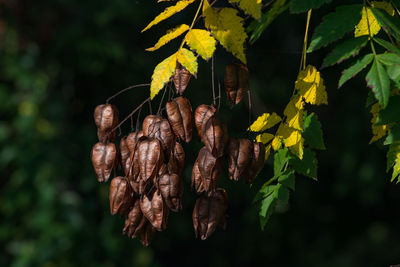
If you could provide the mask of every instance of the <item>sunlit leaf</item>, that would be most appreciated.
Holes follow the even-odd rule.
[[[269,114],[271,113],[265,113],[263,114],[257,118],[249,128],[248,130],[255,132],[258,132],[266,130],[274,126],[281,121],[281,120],[280,116],[275,113]]]
[[[284,111],[284,115],[286,116],[286,121],[289,127],[291,127],[298,130],[303,130],[304,118],[304,114],[302,102],[300,96],[299,96],[292,98],[287,105]]]
[[[185,38],[185,42],[187,43],[191,50],[195,51],[198,54],[204,59],[207,60],[212,57],[213,54],[216,48],[216,40],[212,37],[208,31],[199,29],[192,29],[192,30],[188,32]]]
[[[174,73],[175,72],[177,57],[176,53],[169,57],[164,60],[155,67],[152,77],[150,92],[151,99],[153,99],[159,92],[170,79]]]
[[[260,142],[264,144],[266,144],[271,141],[274,137],[275,136],[269,133],[263,133],[256,136],[256,142]]]
[[[238,4],[239,8],[243,10],[246,14],[253,16],[256,20],[260,20],[261,18],[261,12],[262,4],[262,0],[228,0],[232,3],[234,3]]]
[[[308,65],[306,69],[300,72],[297,79],[295,83],[295,88],[298,89],[300,94],[304,98],[304,102],[315,105],[328,104],[327,98],[327,94],[323,80],[320,76],[320,74],[314,66]]]
[[[190,50],[183,48],[181,48],[177,53],[177,59],[179,63],[189,71],[192,75],[196,75],[197,73],[198,65],[196,56]]]
[[[182,24],[173,29],[169,30],[164,36],[162,36],[154,46],[146,49],[146,51],[153,51],[158,49],[166,44],[172,40],[176,38],[185,32],[189,29],[189,26],[185,24]]]
[[[356,25],[354,35],[356,37],[358,37],[366,35],[371,37],[375,35],[380,31],[381,27],[380,25],[373,14],[370,8],[363,8],[362,11],[362,16],[360,22]]]
[[[371,115],[372,113],[371,126],[373,136],[370,141],[369,143],[371,144],[371,143],[376,141],[380,139],[385,136],[386,136],[387,133],[389,128],[387,124],[381,125],[377,125],[375,124],[380,110],[380,104],[378,103],[373,104],[370,111]]]

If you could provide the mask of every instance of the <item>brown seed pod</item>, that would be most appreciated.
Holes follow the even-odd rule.
[[[191,183],[191,189],[198,194],[200,194],[205,191],[203,184],[203,182],[200,171],[198,167],[198,161],[196,160],[193,166],[192,172]]]
[[[140,132],[132,132],[126,137],[126,141],[129,151],[131,152],[135,151],[136,145],[138,141],[143,135],[143,131],[138,131]]]
[[[105,144],[98,142],[93,146],[91,153],[91,158],[92,162],[97,178],[98,182],[105,182],[109,179],[111,172],[116,160],[117,151],[114,143]]]
[[[167,206],[173,211],[177,212],[181,210],[182,210],[182,205],[181,200],[182,202],[183,186],[183,182],[181,178],[176,174],[164,174],[164,175],[160,177],[158,183],[159,189],[164,200]]]
[[[162,117],[157,115],[147,115],[143,121],[142,126],[142,133],[144,136],[148,136],[148,134],[150,131],[149,129],[150,125],[151,125],[162,120]]]
[[[160,193],[158,189],[152,193],[149,193],[151,200],[146,193],[142,195],[140,201],[140,206],[144,216],[146,217],[156,230],[161,231],[166,228],[166,223],[168,219],[169,211],[164,202]]]
[[[94,111],[94,117],[95,123],[99,130],[105,132],[112,129],[113,128],[118,124],[118,111],[114,105],[108,104],[103,104],[97,106]]]
[[[131,189],[129,181],[124,177],[119,176],[112,179],[110,186],[109,196],[110,206],[110,210],[112,215],[118,214],[122,217],[127,215],[131,209],[134,204],[134,198],[132,189]]]
[[[151,223],[150,223],[146,220],[147,221],[143,227],[143,229],[139,234],[139,239],[141,242],[143,246],[148,247],[150,244],[154,236],[155,230]]]
[[[190,72],[180,64],[177,64],[173,78],[173,81],[176,89],[176,93],[182,95],[184,91],[185,91],[190,80],[191,76]]]
[[[167,119],[157,117],[153,115],[148,115],[145,119],[143,123],[143,135],[150,138],[157,138],[161,143],[163,151],[164,151],[168,152],[172,150],[175,143],[175,136],[172,131],[169,123]],[[154,116],[149,119],[146,118],[150,116]],[[167,156],[170,153],[166,153]]]
[[[208,196],[203,195],[198,198],[195,204],[192,216],[195,233],[196,237],[200,236],[201,239],[204,240],[208,238],[215,230],[217,226],[226,227],[226,222],[225,215],[226,217],[227,204],[228,198],[225,190],[219,188],[213,193]]]
[[[222,170],[221,161],[220,159],[215,157],[208,151],[206,147],[203,147],[199,152],[198,156],[196,160],[198,163],[198,167],[202,180],[203,187],[206,192],[210,192],[214,191],[217,187],[217,182]]]
[[[128,175],[129,171],[129,165],[127,165],[131,162],[128,162],[128,164],[126,164],[131,154],[127,145],[127,140],[126,142],[127,137],[125,136],[121,138],[120,143],[120,147],[121,165],[122,169],[125,175]]]
[[[125,220],[125,225],[123,229],[123,234],[126,234],[128,237],[132,238],[136,237],[138,232],[137,230],[140,230],[139,226],[142,221],[143,216],[142,212],[140,208],[140,200],[136,199],[132,208],[129,213],[127,218]]]
[[[217,111],[217,110],[214,106],[204,105],[205,104],[198,106],[195,112],[195,124],[199,137],[202,138],[203,134],[203,129],[205,126],[208,120],[215,115],[216,115]]]
[[[253,143],[246,139],[242,139],[230,138],[227,148],[228,172],[230,179],[233,180],[238,181],[244,171],[248,168],[252,161],[253,155]]]
[[[192,108],[188,99],[183,97],[178,97],[169,102],[166,103],[166,110],[168,115],[168,119],[175,135],[182,140],[188,143],[192,137]]]
[[[182,146],[179,142],[177,142],[175,143],[174,152],[174,156],[176,159],[178,167],[178,174],[181,175],[184,169],[185,158],[185,154],[184,150]]]
[[[139,166],[140,170],[140,178],[145,182],[152,180],[157,173],[163,161],[163,154],[161,151],[161,146],[160,142],[156,139],[142,138],[144,139],[139,140],[135,154],[135,158],[137,166]]]
[[[224,81],[224,86],[229,100],[231,104],[238,104],[241,100],[243,96],[246,92],[248,88],[248,70],[246,66],[242,64],[230,64],[226,66]]]
[[[103,131],[99,129],[98,128],[97,133],[98,139],[100,142],[107,143],[110,141],[114,141],[116,136],[116,132],[115,130],[113,131],[111,130]],[[113,132],[110,132],[111,131]]]
[[[132,179],[129,179],[130,184],[132,189],[135,194],[140,194],[140,183]]]
[[[229,139],[226,126],[215,117],[213,117],[208,120],[203,129],[203,133],[202,140],[204,144],[205,144],[207,148],[215,157],[219,157],[223,156],[225,147]]]
[[[265,156],[265,147],[263,143],[258,142],[253,144],[253,148],[252,159],[248,167],[243,173],[243,179],[245,183],[251,184],[254,180],[257,175],[262,168],[264,164]]]

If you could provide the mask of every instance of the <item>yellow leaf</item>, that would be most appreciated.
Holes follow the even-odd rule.
[[[284,111],[284,115],[288,118],[286,118],[286,122],[288,123],[288,126],[298,130],[303,130],[304,120],[304,115],[303,108],[301,100],[300,101],[298,100],[302,98],[300,96],[296,96],[289,102]]]
[[[372,114],[371,125],[373,136],[369,142],[370,144],[380,139],[386,135],[389,129],[389,125],[375,125],[380,109],[380,107],[379,103],[375,103],[371,108],[370,113]]]
[[[314,66],[308,65],[305,70],[302,70],[299,74],[297,79],[295,83],[295,88],[298,89],[300,94],[304,98],[304,102],[315,105],[328,104],[327,97],[327,93],[324,85],[323,80],[320,76],[320,74]]]
[[[385,10],[389,15],[393,16],[395,15],[395,11],[393,7],[389,2],[379,1],[373,1],[371,4],[371,5],[373,8],[377,8]]]
[[[266,144],[274,138],[274,135],[273,135],[269,133],[262,133],[264,134],[260,134],[256,136],[256,142],[260,142],[264,144]]]
[[[194,2],[196,0],[182,0],[178,2],[177,1],[176,5],[168,7],[161,13],[143,29],[142,32],[146,31],[147,30],[153,26],[166,19],[179,12],[185,8],[190,4]]]
[[[276,135],[278,137],[281,139],[286,147],[290,147],[296,145],[301,140],[302,136],[301,137],[301,132],[284,124],[281,124],[278,129]]]
[[[207,60],[212,57],[213,54],[216,48],[216,40],[212,37],[208,31],[199,29],[193,29],[187,33],[185,38],[185,42],[187,43],[191,50],[195,51],[198,54],[205,60]]]
[[[205,24],[206,28],[210,29],[213,35],[221,44],[225,49],[231,53],[245,64],[246,64],[246,59],[244,51],[244,46],[247,35],[244,28],[242,24],[243,19],[237,15],[237,10],[230,8],[212,8],[208,3],[208,1],[204,1],[203,8],[203,15],[205,18]]]
[[[176,66],[177,56],[177,52],[164,60],[155,67],[152,77],[150,92],[151,99],[153,99],[170,79],[173,74],[174,74]]]
[[[289,150],[298,157],[298,158],[303,159],[304,149],[304,139],[302,138],[301,137],[300,141],[293,146],[289,147]]]
[[[189,29],[189,26],[185,24],[183,24],[171,30],[170,30],[163,36],[162,36],[154,46],[150,48],[147,48],[146,51],[154,51],[158,49],[166,44],[172,40],[176,38],[185,32]]]
[[[381,27],[378,22],[369,8],[364,7],[362,11],[362,16],[360,21],[355,27],[354,37],[358,37],[366,35],[370,35],[370,37],[374,36],[375,35],[380,31]]]
[[[270,114],[268,113],[264,113],[263,115],[259,116],[255,122],[250,126],[248,130],[255,132],[258,132],[266,130],[272,127],[281,121],[281,120],[280,116],[275,113]]]
[[[262,12],[261,14],[262,5],[262,1],[260,0],[230,0],[231,3],[237,3],[240,9],[241,9],[247,14],[253,16],[256,20],[260,20],[261,18]]]
[[[271,144],[269,144],[265,149],[265,159],[263,160],[267,161],[269,157],[271,150]]]
[[[273,149],[276,151],[280,149],[282,145],[282,141],[280,137],[276,136],[275,136],[271,143]]]
[[[192,75],[196,75],[198,67],[197,59],[195,55],[190,50],[183,48],[181,48],[177,53],[177,59],[179,63],[189,71]]]

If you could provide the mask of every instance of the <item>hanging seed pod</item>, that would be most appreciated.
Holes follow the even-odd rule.
[[[111,129],[115,127],[118,123],[118,112],[117,108],[113,105],[109,104],[101,104],[103,105],[98,105],[95,109],[94,113],[94,117],[95,123],[97,127],[100,131],[106,132]]]
[[[138,227],[140,224],[142,220],[143,216],[142,212],[140,208],[140,200],[136,199],[132,208],[129,213],[127,218],[125,220],[125,225],[123,229],[123,234],[125,234],[129,237],[132,238],[136,237],[137,232],[140,228]]]
[[[111,141],[111,142],[115,140],[116,134],[116,130],[112,131],[112,128],[111,130],[103,131],[99,129],[97,131],[98,140],[103,143],[107,143]]]
[[[227,148],[228,168],[228,173],[231,180],[238,181],[242,174],[248,167],[251,164],[253,155],[253,143],[246,139],[242,139],[230,138]]]
[[[182,210],[182,205],[181,200],[182,202],[183,186],[183,182],[181,178],[176,174],[164,174],[164,175],[160,177],[158,182],[159,186],[159,189],[164,200],[166,205],[173,211],[176,212]]]
[[[143,121],[142,126],[142,133],[144,136],[148,136],[148,134],[150,131],[149,129],[150,125],[151,125],[162,120],[162,117],[157,115],[147,115]]]
[[[176,158],[178,166],[178,174],[180,175],[183,173],[185,160],[185,153],[183,148],[181,144],[177,142],[175,143],[174,152],[174,157]]]
[[[128,175],[129,169],[129,165],[127,165],[127,160],[129,159],[130,155],[131,154],[127,145],[127,137],[125,136],[121,138],[120,143],[120,147],[121,165],[122,169],[125,175]]]
[[[139,141],[137,146],[137,150],[135,153],[135,158],[136,162],[140,169],[140,178],[145,182],[152,180],[157,173],[163,161],[163,153],[161,153],[161,143],[156,139],[152,139],[144,138]]]
[[[139,191],[140,185],[140,183],[134,180],[130,179],[129,181],[132,189],[135,195],[136,194],[140,194],[140,189]]]
[[[131,152],[135,151],[135,148],[138,141],[143,135],[143,131],[138,131],[140,132],[132,132],[126,137],[126,141],[129,151]]]
[[[217,109],[214,106],[204,105],[205,104],[198,106],[195,112],[195,124],[199,137],[202,138],[203,136],[203,129],[205,126],[208,120],[212,117],[217,113]]]
[[[246,92],[248,88],[248,70],[246,66],[242,64],[230,64],[226,66],[224,81],[224,86],[229,100],[231,104],[238,104],[241,100],[243,96]]]
[[[205,144],[207,148],[215,157],[219,157],[223,156],[225,147],[228,141],[228,135],[226,125],[220,122],[218,118],[213,117],[208,120],[203,129],[203,133],[202,140],[204,144]]]
[[[198,168],[200,172],[204,189],[207,192],[213,191],[216,189],[218,180],[222,170],[221,161],[219,158],[215,158],[207,149],[205,146],[200,151],[196,160],[198,163]]]
[[[180,64],[177,64],[173,78],[173,81],[176,89],[176,93],[182,95],[184,91],[185,91],[190,80],[191,76],[190,72]]]
[[[168,115],[168,119],[175,135],[182,140],[188,143],[192,137],[192,108],[188,99],[183,97],[179,97],[171,101],[166,103],[166,110]]]
[[[124,177],[119,176],[112,179],[110,186],[109,196],[110,204],[110,210],[112,215],[118,214],[122,217],[127,215],[131,209],[134,204],[133,192],[131,188],[128,180]]]
[[[227,207],[227,202],[228,200],[225,189],[217,189],[214,193],[207,197],[208,196],[203,195],[198,198],[195,204],[192,216],[195,233],[196,237],[200,236],[201,239],[204,240],[208,238],[215,230],[217,226],[221,226],[224,230],[226,226],[226,219],[225,219]]]
[[[114,143],[105,144],[98,142],[93,146],[91,153],[91,158],[92,162],[97,178],[98,182],[107,182],[110,176],[111,172],[116,160],[117,151]]]
[[[191,183],[191,189],[198,194],[200,194],[205,191],[200,171],[198,167],[198,161],[196,160],[193,166],[192,172]]]
[[[147,221],[143,228],[143,229],[139,234],[139,239],[141,242],[143,246],[148,247],[150,244],[154,236],[155,230],[155,229],[152,225],[152,224]]]
[[[263,143],[258,142],[253,144],[253,148],[252,159],[248,167],[244,172],[243,175],[242,174],[245,183],[250,184],[252,183],[259,172],[262,168],[264,164],[265,158],[265,147]]]
[[[168,120],[161,118],[155,117],[157,118],[151,118],[147,120],[146,120],[147,117],[151,116],[155,116],[154,115],[150,115],[145,118],[145,119],[143,123],[143,135],[150,138],[157,138],[161,143],[163,151],[169,151],[174,148],[173,147],[175,143],[175,137],[172,131],[169,123]],[[169,153],[165,154],[169,155]]]
[[[160,193],[157,188],[157,190],[150,194],[152,198],[151,200],[146,193],[142,195],[140,201],[140,206],[144,216],[146,217],[156,230],[161,231],[165,229],[169,213],[168,208],[164,204],[162,197]]]

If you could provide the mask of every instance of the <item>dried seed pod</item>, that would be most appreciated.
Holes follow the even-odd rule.
[[[199,236],[203,240],[207,239],[215,230],[217,226],[226,227],[226,219],[225,219],[227,207],[227,202],[228,200],[225,189],[217,189],[216,191],[208,196],[203,195],[198,198],[195,204],[192,216],[195,233],[196,237]]]
[[[140,178],[145,182],[154,178],[158,171],[163,161],[163,155],[161,151],[161,143],[156,139],[152,139],[144,138],[138,141],[137,150],[135,153],[135,158],[136,162],[140,169]]]
[[[157,117],[153,117],[149,119],[148,120],[147,117],[152,116],[154,116],[155,115],[150,115],[146,117],[144,122],[143,123],[143,135],[150,138],[157,138],[161,143],[163,151],[170,151],[173,147],[175,143],[175,137],[172,131],[169,123],[167,119]]]
[[[168,208],[164,204],[162,197],[158,189],[150,194],[152,198],[150,199],[147,194],[142,194],[140,201],[140,206],[144,216],[146,217],[156,230],[161,231],[166,228],[166,223],[168,218],[169,212]]]
[[[202,140],[204,144],[205,144],[207,148],[215,157],[219,157],[223,156],[225,147],[229,139],[228,136],[226,125],[219,121],[219,118],[213,117],[208,120],[203,129],[203,133]]]
[[[204,105],[205,104],[198,106],[195,112],[195,125],[198,132],[199,137],[202,138],[203,134],[203,129],[205,126],[208,120],[212,117],[217,113],[217,109],[214,106]]]
[[[131,154],[127,145],[127,140],[126,142],[127,137],[125,136],[121,138],[120,143],[120,147],[121,165],[122,169],[125,175],[128,175],[129,171],[129,165],[126,164]],[[128,164],[130,163],[129,161]]]
[[[148,136],[148,134],[150,131],[149,129],[150,125],[151,125],[162,120],[162,117],[157,115],[147,115],[143,121],[142,128],[142,133],[144,136]]]
[[[203,184],[203,182],[200,171],[198,167],[198,161],[196,160],[193,166],[192,173],[191,181],[191,185],[192,191],[197,192],[195,193],[200,194],[205,191]]]
[[[132,179],[129,180],[129,181],[132,189],[135,194],[140,194],[140,183]]]
[[[248,70],[246,66],[242,64],[228,64],[226,68],[224,79],[224,85],[229,101],[233,104],[238,104],[247,90],[248,84]]]
[[[208,151],[206,147],[203,147],[199,152],[198,156],[196,160],[198,163],[198,168],[200,172],[204,189],[207,192],[213,191],[216,189],[218,180],[222,170],[221,161],[220,159],[215,157]]]
[[[168,119],[171,125],[173,131],[176,136],[187,143],[191,141],[192,135],[192,108],[188,99],[183,97],[179,97],[171,101],[166,103],[166,110],[168,115]]]
[[[228,173],[231,180],[238,181],[242,174],[248,167],[251,164],[253,155],[253,143],[246,139],[242,139],[230,138],[227,148],[228,168]]]
[[[173,81],[176,89],[176,93],[182,95],[184,91],[185,91],[190,80],[191,76],[190,72],[180,64],[177,64],[173,78]]]
[[[177,212],[181,210],[182,210],[182,205],[181,200],[182,202],[183,186],[183,182],[181,178],[176,174],[164,174],[164,175],[160,177],[158,182],[159,186],[159,189],[164,200],[167,206],[173,211]]]
[[[105,144],[98,142],[93,146],[91,153],[91,158],[92,162],[97,178],[98,182],[105,182],[109,179],[111,172],[116,160],[117,151],[114,143]]]
[[[103,131],[99,129],[97,131],[98,140],[103,143],[108,143],[110,141],[114,141],[116,136],[116,130],[112,131],[112,128],[111,130]]]
[[[95,109],[94,113],[94,117],[95,123],[99,130],[106,132],[111,129],[115,127],[118,123],[118,111],[114,105],[108,104],[101,104],[103,105],[98,105]]]
[[[125,234],[129,237],[132,238],[136,237],[137,231],[138,230],[140,230],[139,226],[142,221],[143,216],[142,212],[140,208],[140,200],[136,199],[132,208],[129,213],[127,218],[125,220],[125,225],[123,229],[123,234]]]
[[[173,154],[176,159],[178,167],[178,174],[180,175],[183,173],[185,160],[185,153],[183,148],[181,144],[177,142],[176,141],[174,149],[174,153]]]
[[[122,217],[127,215],[131,209],[134,204],[134,198],[132,189],[131,189],[129,181],[124,177],[119,176],[112,179],[110,186],[109,196],[110,206],[110,210],[112,215],[118,214]]]
[[[136,147],[136,145],[138,141],[143,135],[143,131],[138,131],[140,132],[132,132],[126,137],[126,141],[128,148],[130,152],[134,152]]]
[[[248,167],[243,173],[243,179],[245,183],[251,184],[254,180],[257,175],[262,168],[264,164],[265,156],[265,147],[263,143],[258,142],[253,144],[253,148],[252,159]]]
[[[139,234],[139,239],[141,242],[143,246],[148,247],[150,244],[153,238],[155,232],[155,228],[152,225],[152,224],[147,221],[143,228],[143,229]]]

